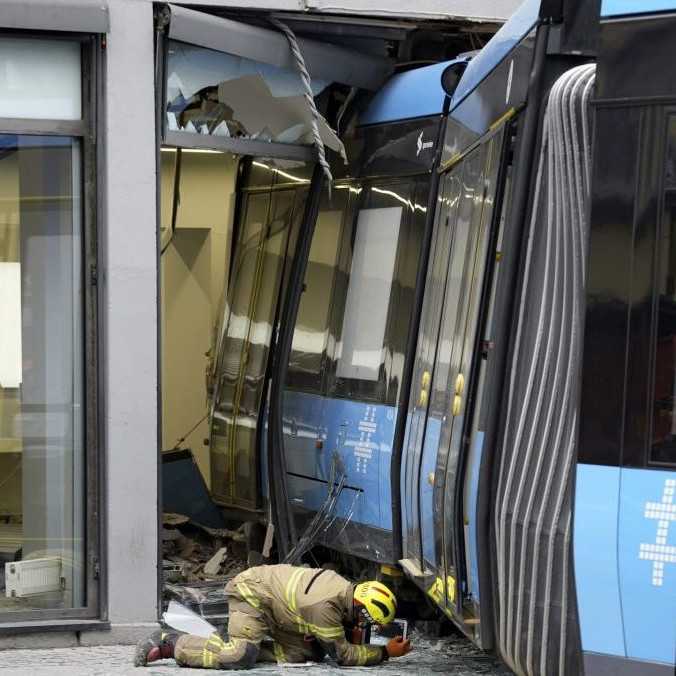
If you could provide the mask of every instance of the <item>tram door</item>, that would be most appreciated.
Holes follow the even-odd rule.
[[[446,291],[448,272],[448,253],[452,244],[455,227],[456,206],[460,195],[461,183],[454,171],[440,181],[434,234],[419,333],[409,408],[404,463],[403,512],[406,518],[404,529],[405,555],[423,576],[435,571],[436,552],[434,531],[421,522],[423,514],[432,515],[432,504],[436,449],[438,444],[439,425],[427,415],[430,409],[430,394],[440,328],[439,318],[441,314]]]
[[[222,338],[219,348],[211,430],[211,457],[212,491],[215,498],[221,504],[247,509],[259,507],[259,452],[261,428],[259,424],[271,344],[283,295],[284,280],[288,274],[288,261],[293,251],[307,190],[306,186],[275,185],[274,177],[263,186],[256,185],[256,175],[252,170],[248,181],[244,182],[238,230],[227,297],[227,306]],[[254,163],[260,171],[264,164]]]
[[[469,154],[442,177],[439,210],[436,226],[433,266],[446,268],[443,275],[431,271],[432,284],[426,294],[416,368],[417,388],[411,395],[417,397],[410,417],[407,456],[418,457],[418,516],[420,544],[420,569],[430,587],[426,590],[446,612],[460,611],[463,561],[459,559],[462,540],[463,507],[462,484],[458,476],[464,445],[465,413],[472,369],[476,359],[480,311],[492,222],[494,196],[502,142],[501,132]],[[434,287],[437,279],[443,279],[442,294]]]

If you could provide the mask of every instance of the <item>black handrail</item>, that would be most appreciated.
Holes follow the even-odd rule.
[[[317,218],[324,181],[324,174],[318,163],[314,169],[291,268],[278,330],[278,334],[273,351],[273,364],[271,372],[269,410],[267,431],[268,475],[270,501],[272,509],[272,521],[274,526],[279,556],[283,560],[297,540],[297,534],[288,496],[283,427],[283,393],[287,375],[295,327],[311,245]]]

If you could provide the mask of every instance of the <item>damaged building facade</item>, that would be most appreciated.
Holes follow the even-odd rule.
[[[216,580],[248,561],[247,541],[267,535],[250,526],[274,496],[260,496],[261,468],[252,449],[261,443],[260,411],[268,394],[263,388],[279,299],[308,193],[319,137],[338,181],[334,192],[346,200],[362,188],[350,182],[344,141],[354,108],[373,98],[385,82],[415,65],[432,65],[481,48],[517,5],[517,1],[421,0],[413,9],[403,2],[293,0],[156,3],[143,0],[6,0],[0,7],[0,615],[0,647],[24,644],[26,632],[43,631],[53,644],[134,641],[159,619],[165,583]],[[309,387],[327,336],[319,308],[294,340],[291,375]],[[376,246],[393,267],[399,229],[383,240],[359,242],[365,252]],[[336,210],[324,209],[321,236],[337,251]],[[369,355],[339,373],[346,384],[359,367],[376,384]],[[318,250],[309,256],[319,272],[329,263]],[[398,205],[383,201],[373,212],[391,214]],[[301,51],[309,79],[303,79],[294,47]],[[351,310],[349,293],[345,302],[356,326],[363,308]],[[235,401],[238,421],[225,409]],[[416,204],[413,188],[402,200]],[[186,525],[189,510],[203,510]]]

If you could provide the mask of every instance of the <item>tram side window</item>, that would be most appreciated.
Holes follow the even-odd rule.
[[[337,368],[337,377],[373,381],[378,380],[382,356],[401,217],[403,208],[399,206],[365,209],[359,211],[341,338],[341,348]]]
[[[650,454],[650,462],[676,464],[676,114],[669,117],[664,186],[664,206],[659,239],[657,245],[657,304],[658,314],[656,350],[655,355],[654,400],[652,419],[652,436]]]
[[[309,392],[319,392],[321,388],[323,359],[328,347],[329,337],[329,320],[332,297],[339,257],[342,226],[348,200],[349,191],[333,190],[330,199],[325,192],[315,226],[293,338],[287,381],[287,386]]]
[[[337,340],[335,355],[335,380],[333,388],[337,395],[368,401],[391,403],[388,385],[392,379],[400,380],[400,364],[393,359],[394,339],[398,331],[397,313],[401,311],[401,276],[404,266],[402,262],[407,255],[417,257],[415,251],[408,251],[406,246],[413,223],[412,213],[419,205],[415,204],[413,185],[406,182],[368,187],[350,232],[344,233],[348,252],[346,283],[338,284],[334,317]]]

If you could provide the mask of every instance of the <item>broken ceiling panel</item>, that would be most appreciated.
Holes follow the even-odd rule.
[[[295,60],[285,36],[277,30],[249,24],[174,5],[169,5],[169,36],[172,40],[192,44],[274,66],[292,72],[295,68]],[[299,36],[298,42],[308,70],[313,78],[376,91],[392,71],[393,65],[390,59],[321,41],[309,39]]]
[[[187,99],[204,88],[229,80],[248,75],[258,74],[268,82],[271,92],[276,96],[298,95],[303,91],[300,77],[295,72],[243,57],[190,44],[172,40],[169,44],[169,50],[167,92],[169,99],[175,98],[179,92]],[[314,78],[312,84],[315,97],[327,86],[328,82]]]
[[[303,85],[297,73],[245,58],[171,40],[169,47],[167,86],[167,126],[169,130],[291,144],[312,145],[311,114],[303,94]],[[343,145],[325,120],[321,117],[319,127],[325,145],[344,156]],[[318,95],[330,83],[314,80],[312,85],[314,96]]]

